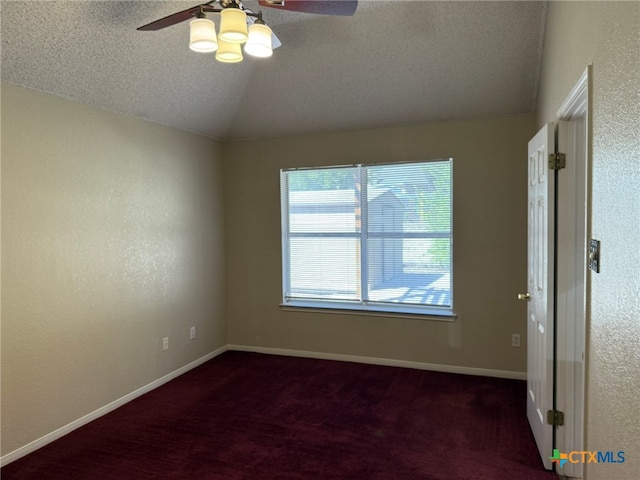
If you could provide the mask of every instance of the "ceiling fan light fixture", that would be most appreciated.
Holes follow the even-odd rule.
[[[215,59],[223,63],[237,63],[242,61],[243,59],[241,48],[241,45],[238,43],[231,43],[220,39],[219,42],[219,47],[216,53]]]
[[[272,45],[272,31],[266,24],[254,23],[249,27],[248,34],[248,39],[244,49],[247,54],[257,57],[265,58],[272,56],[273,52]]]
[[[239,8],[230,7],[228,8],[224,8],[220,13],[221,17],[219,38],[226,42],[239,44],[246,42],[248,37],[247,26],[246,13]]]
[[[215,26],[214,22],[205,18],[196,18],[190,22],[190,39],[189,48],[195,52],[206,53],[215,52],[218,48]]]

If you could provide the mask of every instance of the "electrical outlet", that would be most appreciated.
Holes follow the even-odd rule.
[[[520,347],[520,335],[518,334],[512,334],[512,347]]]
[[[164,337],[162,341],[162,350],[164,351],[168,350],[169,346],[169,337]]]
[[[190,339],[195,339],[196,337],[196,327],[194,326],[193,325],[190,329]]]

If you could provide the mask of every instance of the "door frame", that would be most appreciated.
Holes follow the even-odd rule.
[[[588,66],[557,112],[558,124],[556,135],[558,151],[566,153],[566,167],[559,175],[558,221],[557,338],[557,409],[564,412],[565,425],[556,430],[556,449],[565,453],[584,450],[585,426],[585,377],[587,361],[586,352],[590,298],[590,278],[587,263],[587,245],[591,232],[592,103],[592,64]],[[583,478],[583,464],[567,462],[558,472],[569,478]]]

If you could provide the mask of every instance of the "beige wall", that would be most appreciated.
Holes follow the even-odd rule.
[[[538,108],[538,125],[554,120],[556,112],[588,64],[593,63],[593,156],[592,179],[592,237],[602,241],[602,264],[600,273],[591,275],[590,306],[591,312],[587,327],[587,391],[586,446],[587,450],[625,451],[626,461],[622,464],[586,464],[586,479],[637,479],[640,471],[640,306],[638,300],[640,290],[640,2],[550,2]]]
[[[256,141],[231,142],[224,144],[225,211],[227,255],[227,298],[230,344],[320,352],[519,372],[526,372],[526,348],[511,348],[511,333],[520,333],[526,346],[526,306],[516,300],[516,294],[526,287],[526,174],[527,142],[535,130],[533,116],[522,116],[502,119],[445,123],[402,128]],[[281,311],[281,254],[279,169],[289,167],[422,160],[454,157],[454,308],[459,318],[453,322],[292,311]]]
[[[2,456],[225,345],[223,225],[220,161],[215,141],[89,107],[3,83],[2,96]],[[163,353],[160,339],[170,337],[170,349]],[[197,338],[189,341],[189,326],[197,326]]]
[[[8,84],[2,84],[2,456],[34,441],[229,343],[234,344],[324,352],[518,372],[526,371],[526,350],[510,347],[511,332],[526,335],[524,306],[514,296],[525,285],[526,219],[526,142],[535,128],[530,116],[285,139],[220,144],[209,139],[88,107]],[[279,168],[295,166],[441,158],[454,156],[455,309],[459,316],[453,323],[392,318],[283,312],[278,307],[281,298]],[[197,340],[188,340],[189,326],[197,326]],[[169,351],[161,351],[161,338],[170,337]],[[225,260],[228,267],[225,299]]]

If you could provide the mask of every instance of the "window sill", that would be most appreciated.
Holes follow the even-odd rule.
[[[395,318],[406,318],[420,320],[426,320],[452,322],[458,317],[451,309],[444,308],[428,307],[392,306],[370,305],[367,306],[338,303],[317,302],[309,301],[293,301],[280,304],[280,308],[285,311],[301,311],[313,313],[327,313],[351,315],[362,315]]]

